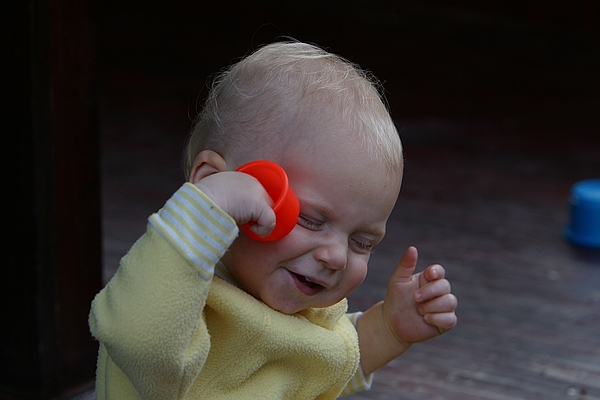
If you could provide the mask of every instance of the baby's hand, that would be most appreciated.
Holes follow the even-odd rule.
[[[275,214],[271,207],[273,203],[263,186],[253,177],[247,174],[233,171],[226,171],[208,175],[194,184],[201,190],[240,225],[253,221],[257,222],[249,228],[256,234],[263,237],[269,234],[275,226],[276,220]]]
[[[413,274],[417,263],[418,255],[416,248],[410,247],[403,256],[397,268],[389,282],[387,295],[383,305],[384,317],[396,339],[406,346],[429,339],[444,333],[454,327],[457,321],[455,310],[457,306],[457,299],[451,292],[450,284],[445,278],[445,269],[440,265],[432,265],[419,274]]]

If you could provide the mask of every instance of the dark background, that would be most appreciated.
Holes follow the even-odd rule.
[[[179,100],[182,107],[194,114],[197,96],[203,98],[205,78],[259,46],[284,36],[318,44],[372,71],[385,85],[393,117],[402,126],[403,121],[422,118],[457,119],[491,122],[493,128],[488,137],[478,139],[501,147],[535,150],[599,144],[600,86],[598,75],[600,64],[600,5],[594,1],[362,1],[263,1],[246,2],[182,2],[104,1],[98,3],[98,61],[102,93],[122,99],[135,95],[140,102],[169,98]]]

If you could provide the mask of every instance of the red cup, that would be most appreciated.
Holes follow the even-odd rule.
[[[283,169],[277,164],[271,161],[265,160],[256,160],[243,165],[235,171],[246,173],[257,179],[263,186],[273,202],[272,208],[276,216],[276,223],[275,227],[271,233],[264,237],[259,236],[248,228],[255,223],[255,220],[241,226],[248,236],[259,241],[275,241],[284,237],[289,234],[297,223],[300,211],[299,201],[296,195],[290,187],[287,175]]]

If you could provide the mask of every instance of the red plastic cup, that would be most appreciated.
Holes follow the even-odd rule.
[[[249,229],[250,226],[256,223],[255,220],[241,226],[248,236],[259,241],[275,241],[284,237],[289,234],[297,223],[300,211],[299,201],[296,195],[290,187],[287,175],[283,169],[277,164],[271,161],[265,160],[256,160],[243,165],[235,171],[246,173],[257,179],[262,185],[271,198],[273,202],[272,208],[276,216],[276,223],[275,227],[271,233],[264,237],[259,236]]]

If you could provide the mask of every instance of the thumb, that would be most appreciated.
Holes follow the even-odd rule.
[[[391,280],[397,282],[409,282],[415,270],[418,258],[418,251],[414,246],[410,246],[406,251],[399,263],[395,271],[392,276]]]

